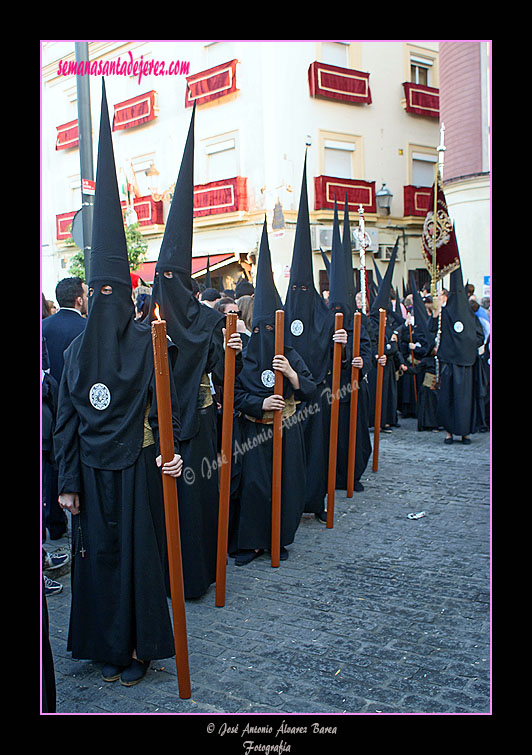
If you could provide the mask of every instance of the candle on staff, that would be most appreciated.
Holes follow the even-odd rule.
[[[163,490],[170,583],[173,619],[174,639],[179,695],[182,699],[188,699],[191,695],[188,655],[185,606],[178,505],[176,479],[167,474],[162,473]],[[152,338],[161,457],[161,467],[174,458],[174,445],[167,340],[166,321],[160,319],[159,308],[156,304],[154,311],[156,319],[152,321]]]

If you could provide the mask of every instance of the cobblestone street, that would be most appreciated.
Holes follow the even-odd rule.
[[[62,592],[47,599],[57,692],[57,713],[129,714],[201,714],[194,723],[204,730],[214,720],[213,736],[220,738],[220,727],[235,725],[232,715],[257,714],[287,716],[286,721],[314,721],[319,713],[340,728],[347,720],[337,714],[490,714],[490,433],[472,435],[472,445],[443,445],[444,433],[418,432],[416,419],[402,419],[401,427],[380,436],[379,471],[373,474],[370,461],[362,481],[366,489],[347,500],[344,490],[336,492],[334,529],[328,529],[311,515],[304,515],[288,560],[272,570],[268,553],[239,569],[230,558],[227,565],[226,606],[215,608],[215,585],[199,600],[186,602],[192,697],[186,701],[179,698],[174,658],[153,661],[145,679],[133,688],[102,681],[99,664],[73,660],[66,649],[70,600],[70,572],[53,576],[65,586]],[[44,544],[51,550],[69,543],[64,540]],[[275,724],[271,743],[280,741]],[[407,515],[421,512],[426,515],[414,520]],[[249,716],[255,726],[262,716]]]

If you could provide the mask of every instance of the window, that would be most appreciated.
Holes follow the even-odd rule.
[[[354,159],[355,145],[345,142],[325,139],[324,144],[324,174],[341,178],[354,178]]]
[[[431,86],[431,74],[432,62],[430,59],[412,55],[410,57],[410,83],[420,84],[426,86]]]
[[[412,184],[415,186],[433,186],[435,175],[435,165],[437,161],[437,156],[426,153],[412,152]]]
[[[239,175],[237,153],[237,140],[236,135],[225,135],[225,138],[220,136],[214,139],[208,140],[204,147],[205,163],[205,182],[210,182],[227,178],[231,178]]]
[[[321,62],[345,68],[349,68],[349,43],[343,42],[321,42]]]

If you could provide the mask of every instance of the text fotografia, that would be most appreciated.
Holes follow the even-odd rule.
[[[243,750],[246,755],[257,752],[264,753],[268,755],[287,753],[291,751],[291,745],[283,739],[273,744],[267,744],[250,739],[244,739],[244,737],[267,735],[277,739],[282,736],[313,735],[337,735],[337,726],[325,726],[317,722],[302,726],[298,725],[294,726],[283,721],[278,727],[270,725],[255,725],[247,723],[241,728],[239,723],[233,724],[222,723],[217,729],[214,723],[208,724],[207,730],[210,734],[215,732],[219,736],[235,735],[241,737]]]
[[[132,52],[128,51],[129,60],[122,60],[119,56],[116,60],[108,61],[99,60],[91,61],[59,61],[57,75],[96,76],[137,76],[139,85],[143,76],[165,76],[188,75],[190,68],[190,61],[172,61],[167,65],[165,61],[144,60],[142,54],[139,60],[133,60]]]

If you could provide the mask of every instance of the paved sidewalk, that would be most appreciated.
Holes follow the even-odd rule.
[[[490,714],[490,433],[473,435],[471,446],[443,444],[444,433],[417,432],[415,419],[402,419],[401,427],[380,436],[379,471],[371,472],[371,459],[363,479],[366,490],[347,500],[344,490],[336,493],[334,528],[329,530],[313,517],[304,516],[287,560],[272,570],[268,553],[243,568],[227,564],[226,606],[215,608],[215,585],[199,600],[186,602],[192,696],[188,701],[179,699],[174,658],[153,661],[145,679],[133,688],[102,681],[99,664],[73,660],[66,650],[70,596],[70,572],[51,574],[65,586],[62,592],[47,599],[57,687],[57,713],[129,714],[199,714],[202,728],[213,719],[217,738],[221,742],[221,726],[237,725],[231,715],[266,714],[278,716],[318,714],[343,722],[336,714]],[[45,546],[53,551],[68,540],[46,542]],[[275,725],[271,743],[279,743],[282,736]],[[426,516],[413,520],[407,515],[424,511]],[[253,725],[259,725],[261,716],[252,716]],[[326,733],[320,744],[329,744]]]

